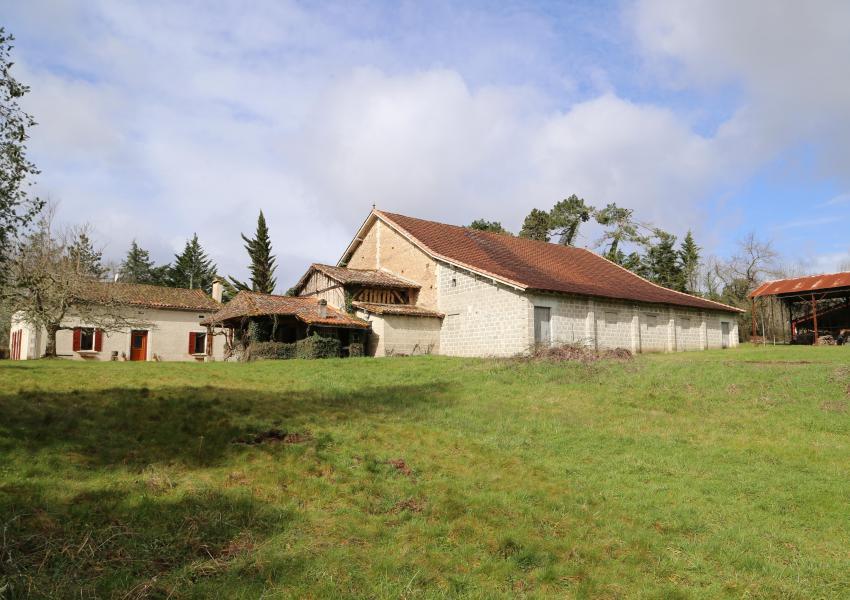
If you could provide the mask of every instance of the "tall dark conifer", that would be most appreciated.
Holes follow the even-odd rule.
[[[168,273],[169,265],[159,266],[155,266],[154,261],[151,259],[148,251],[140,247],[137,242],[133,240],[130,248],[120,266],[119,271],[119,280],[124,282],[148,284],[167,285]]]
[[[204,251],[199,242],[197,234],[193,234],[192,240],[188,240],[181,254],[175,255],[175,260],[168,270],[168,284],[173,287],[181,287],[193,289],[199,288],[210,294],[213,281],[216,276],[217,267]]]
[[[262,211],[260,211],[254,238],[249,238],[243,234],[241,236],[245,243],[245,247],[251,262],[249,268],[251,275],[249,285],[230,276],[231,283],[236,290],[248,290],[270,294],[274,292],[276,281],[274,274],[276,267],[267,225]]]
[[[67,250],[68,256],[78,273],[97,279],[101,279],[105,274],[107,270],[102,266],[102,252],[95,249],[91,239],[85,231],[80,231],[74,238],[72,243]]]

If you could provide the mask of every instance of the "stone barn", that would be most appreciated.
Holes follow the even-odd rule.
[[[526,353],[537,344],[580,343],[600,348],[622,347],[635,352],[658,351],[687,351],[736,346],[738,342],[737,319],[739,309],[656,285],[588,250],[476,230],[374,210],[367,217],[335,266],[313,265],[295,287],[295,294],[325,299],[330,306],[353,313],[372,324],[368,348],[372,355],[433,353],[462,356],[511,356]]]

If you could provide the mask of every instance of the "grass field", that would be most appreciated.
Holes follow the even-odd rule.
[[[431,598],[435,597],[770,598],[847,597],[850,593],[850,348],[765,348],[640,357],[630,363],[555,364],[432,357],[220,364],[3,362],[0,372],[0,597]],[[257,442],[257,434],[275,429],[291,434],[286,439]]]

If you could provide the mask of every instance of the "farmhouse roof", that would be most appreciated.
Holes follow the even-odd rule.
[[[312,273],[318,271],[343,285],[360,285],[375,288],[400,289],[417,289],[421,286],[416,283],[381,270],[369,269],[358,269],[314,263],[296,284],[295,289],[299,290],[304,286]]]
[[[814,275],[770,281],[766,282],[750,293],[749,297],[754,298],[763,296],[782,295],[796,295],[815,292],[826,291],[850,287],[850,272],[842,272],[838,273]]]
[[[203,324],[223,324],[229,321],[250,317],[277,315],[294,317],[306,324],[320,326],[368,329],[370,325],[365,321],[349,315],[330,306],[325,306],[324,316],[322,315],[318,297],[299,297],[272,295],[246,291],[240,291],[235,297],[216,313],[208,318]]]
[[[117,282],[92,282],[85,285],[80,292],[80,299],[85,302],[101,304],[115,304],[157,309],[184,310],[210,312],[220,309],[222,305],[199,289],[174,288],[154,285]]]
[[[369,225],[373,217],[381,219],[433,257],[527,291],[566,293],[651,303],[662,303],[702,309],[740,312],[740,309],[659,286],[588,250],[435,222],[377,210],[373,210],[363,227]],[[345,261],[359,242],[356,238],[342,257]]]
[[[423,317],[444,318],[444,314],[434,311],[411,305],[397,304],[384,304],[355,301],[351,305],[369,313],[381,315],[395,315],[406,316]]]

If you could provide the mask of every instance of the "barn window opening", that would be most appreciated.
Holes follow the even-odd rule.
[[[80,340],[79,351],[95,351],[95,332],[94,328],[86,327],[88,328],[80,328]]]

